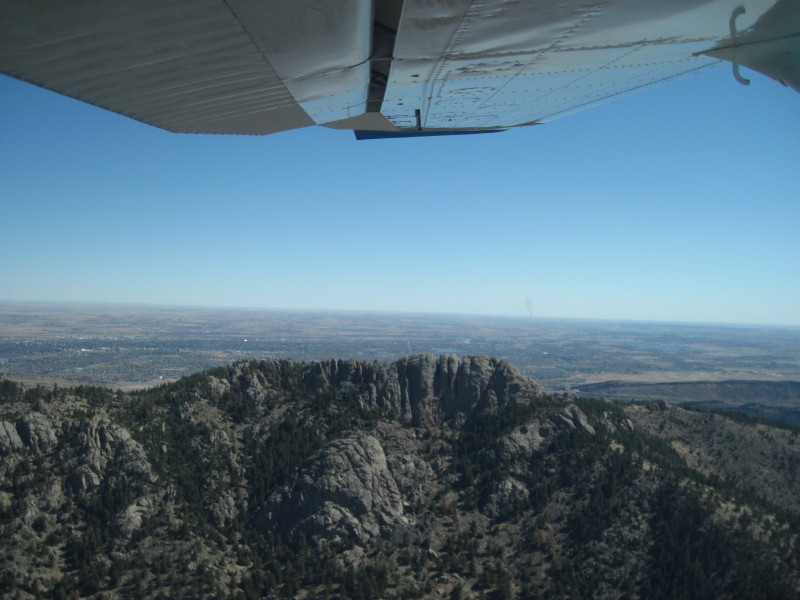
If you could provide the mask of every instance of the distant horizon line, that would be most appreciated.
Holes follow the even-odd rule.
[[[800,324],[780,323],[742,323],[714,321],[682,321],[663,319],[626,318],[608,317],[590,317],[494,314],[486,313],[464,313],[429,311],[413,311],[369,309],[301,308],[183,304],[165,304],[149,302],[76,300],[17,300],[0,298],[0,305],[35,305],[77,307],[107,307],[170,310],[252,312],[340,314],[363,314],[434,317],[506,319],[522,321],[570,321],[668,325],[683,326],[699,326],[741,328],[762,328],[769,329],[784,328],[800,330]]]

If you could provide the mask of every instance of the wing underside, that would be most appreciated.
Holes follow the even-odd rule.
[[[317,124],[338,128],[401,133],[492,131],[549,121],[638,90],[712,65],[722,58],[752,66],[794,86],[798,69],[798,3],[790,0],[643,2],[639,0],[348,0],[175,0],[171,2],[114,0],[5,0],[0,8],[0,72],[171,131],[202,133],[263,134]]]

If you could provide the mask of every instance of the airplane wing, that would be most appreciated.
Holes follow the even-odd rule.
[[[170,0],[4,0],[0,6],[0,72],[173,132],[263,134],[313,125],[359,130],[359,137],[393,137],[491,131],[546,122],[728,59],[738,80],[744,82],[738,65],[748,66],[800,91],[800,3],[795,0],[472,0]]]

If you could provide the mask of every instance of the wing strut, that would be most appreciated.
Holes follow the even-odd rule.
[[[738,5],[733,11],[729,21],[730,30],[734,53],[732,63],[732,67],[734,78],[741,84],[747,86],[751,84],[750,80],[745,78],[740,74],[739,67],[739,44],[737,40],[736,18],[743,14],[747,11],[742,5]]]

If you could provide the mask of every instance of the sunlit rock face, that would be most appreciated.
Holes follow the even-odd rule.
[[[390,528],[403,513],[402,500],[395,481],[387,467],[386,457],[379,441],[368,434],[333,441],[307,461],[293,485],[288,486],[272,495],[255,516],[256,526],[265,531],[270,530],[289,536],[303,534],[310,538],[349,538],[364,543],[382,534],[386,528]]]

